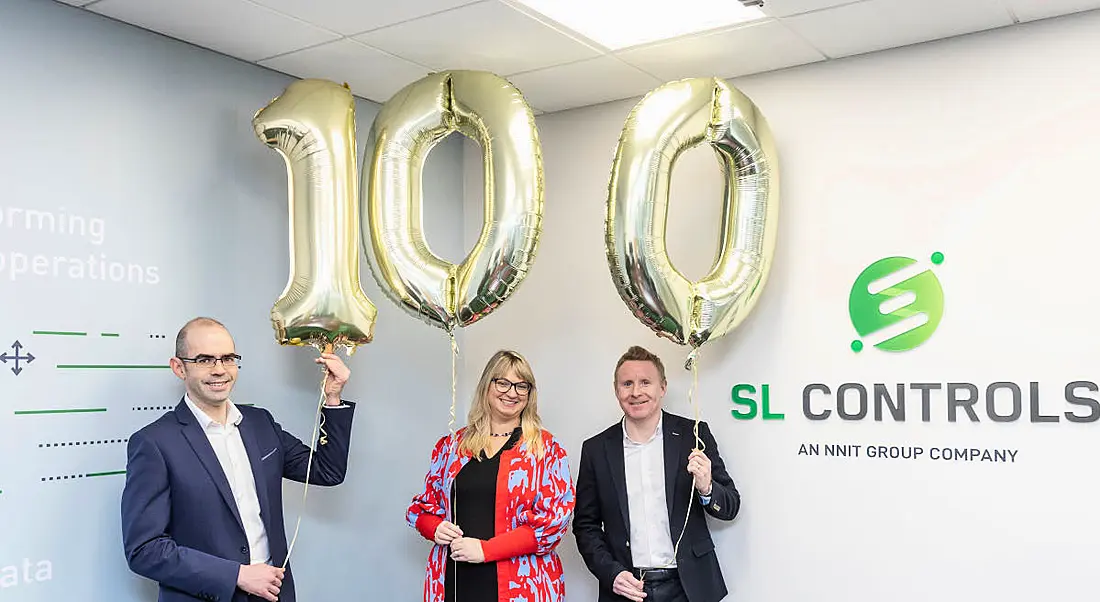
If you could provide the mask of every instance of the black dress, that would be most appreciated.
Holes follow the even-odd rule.
[[[522,430],[518,426],[503,447],[491,458],[482,457],[480,461],[472,459],[459,471],[453,484],[451,493],[456,524],[462,529],[464,536],[485,541],[495,536],[496,488],[501,453],[518,443]],[[470,563],[457,563],[448,556],[445,580],[445,602],[496,602],[498,589],[496,562]],[[456,598],[455,585],[458,589]]]

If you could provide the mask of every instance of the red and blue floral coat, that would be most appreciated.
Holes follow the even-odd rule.
[[[497,562],[498,586],[497,600],[501,602],[564,602],[565,585],[561,560],[554,550],[566,533],[572,518],[575,504],[575,492],[564,447],[547,431],[543,430],[544,457],[540,461],[530,454],[522,441],[511,449],[502,451],[497,481],[495,512],[495,536],[482,544],[486,562]],[[424,491],[415,497],[407,513],[407,522],[432,542],[437,526],[452,516],[449,492],[459,471],[473,457],[457,450],[464,428],[456,433],[441,438],[434,447]],[[444,581],[449,548],[436,544],[429,553],[423,602],[444,602]]]

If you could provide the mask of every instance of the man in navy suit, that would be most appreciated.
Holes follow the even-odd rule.
[[[159,602],[205,601],[246,602],[261,600],[295,602],[292,572],[281,568],[288,554],[282,507],[282,479],[306,482],[314,485],[335,486],[343,481],[347,468],[354,404],[340,398],[351,372],[335,354],[323,354],[316,361],[327,368],[323,420],[328,442],[317,447],[309,467],[310,447],[282,429],[267,410],[234,404],[229,398],[238,373],[240,359],[231,336],[222,324],[210,318],[195,318],[178,331],[171,369],[184,383],[185,395],[176,408],[129,437],[126,479],[121,505],[124,551],[132,571],[159,583]]]

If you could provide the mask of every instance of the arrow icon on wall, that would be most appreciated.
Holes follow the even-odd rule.
[[[27,364],[31,363],[36,358],[28,352],[25,355],[20,353],[23,348],[22,344],[17,339],[11,346],[15,352],[13,356],[6,353],[0,354],[0,362],[5,363],[13,359],[14,365],[10,370],[17,376],[23,371],[24,367],[20,365],[20,362]]]

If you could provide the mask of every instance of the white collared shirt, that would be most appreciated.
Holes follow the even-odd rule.
[[[627,433],[624,418],[623,425],[623,438],[626,486],[629,510],[630,534],[630,546],[633,565],[637,568],[671,568],[676,566],[669,522],[665,480],[662,416],[658,423],[652,436],[648,441],[639,443],[632,440]]]
[[[238,427],[244,417],[231,401],[227,400],[227,420],[225,425],[219,424],[204,412],[185,394],[185,400],[207,437],[221,466],[230,486],[244,527],[250,550],[250,562],[254,564],[270,562],[269,545],[261,514],[252,468]]]

